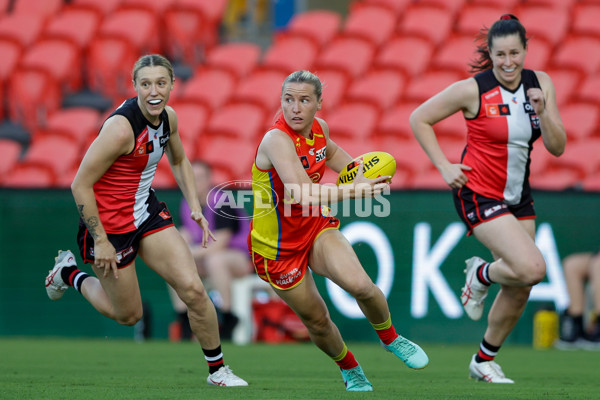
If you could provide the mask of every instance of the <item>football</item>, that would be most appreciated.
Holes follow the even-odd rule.
[[[342,185],[351,183],[357,174],[359,163],[362,159],[364,166],[364,176],[371,179],[386,175],[393,176],[396,170],[396,162],[393,156],[389,153],[378,151],[374,151],[362,155],[356,158],[340,171],[337,181],[337,185]]]

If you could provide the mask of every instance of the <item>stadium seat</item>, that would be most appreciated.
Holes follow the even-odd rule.
[[[400,36],[392,39],[383,45],[373,60],[373,68],[382,69],[400,70],[408,76],[414,77],[426,70],[430,61],[434,48],[428,40],[418,37]]]
[[[223,18],[227,4],[227,0],[177,0],[171,8],[175,10],[180,10],[197,16],[202,22],[200,26],[201,42],[208,50],[218,44],[219,26]]]
[[[559,106],[570,103],[572,98],[580,88],[580,83],[583,79],[583,75],[580,71],[574,70],[549,68],[545,70],[551,78],[555,87],[557,103]]]
[[[412,112],[418,107],[419,103],[399,103],[386,111],[379,120],[375,128],[375,136],[384,136],[395,137],[404,140],[415,140],[409,122],[409,118]]]
[[[101,127],[100,113],[95,109],[84,107],[74,107],[72,108],[60,109],[50,115],[47,121],[45,128],[35,133],[35,136],[62,136],[67,138],[81,147],[91,139],[89,138],[96,137]]]
[[[570,22],[570,15],[565,10],[544,6],[522,4],[515,10],[520,20],[526,29],[528,37],[538,37],[547,41],[552,45],[559,45],[569,30]]]
[[[376,139],[377,148],[392,154],[396,160],[397,165],[397,169],[402,169],[406,171],[410,174],[410,178],[405,184],[411,185],[414,177],[427,170],[434,167],[424,151],[416,140],[389,136],[385,136]]]
[[[125,99],[135,94],[132,83],[131,72],[136,59],[136,52],[127,41],[116,38],[97,38],[92,40],[86,62],[86,67],[88,75],[88,84],[90,89],[103,94],[109,97],[115,102],[119,104]]]
[[[598,23],[600,19],[600,3],[592,4],[576,4],[573,10],[573,16],[571,22],[571,32],[577,35],[587,35],[600,36],[600,27]]]
[[[437,52],[434,53],[431,60],[430,66],[439,70],[451,70],[461,73],[465,78],[469,76],[470,66],[474,60],[478,58],[477,49],[477,45],[474,40],[474,37],[470,35],[456,35],[448,38]]]
[[[59,83],[63,93],[75,92],[81,89],[82,85],[82,57],[80,49],[72,42],[59,39],[46,39],[38,41],[24,53],[18,68],[25,69],[30,69],[43,71]]]
[[[425,190],[448,190],[449,188],[448,184],[444,180],[441,174],[437,169],[433,168],[429,168],[420,172],[413,176],[412,180],[409,187],[410,189]]]
[[[36,41],[42,32],[44,21],[44,17],[35,14],[31,15],[25,14],[10,14],[0,19],[0,39],[12,40],[19,44],[24,49],[26,49]]]
[[[348,89],[346,97],[348,101],[357,103],[362,102],[374,105],[380,113],[383,112],[393,105],[400,97],[405,86],[404,77],[400,73],[389,70],[385,71],[379,71],[375,70],[369,72],[352,83]]]
[[[45,127],[46,122],[49,115],[60,107],[61,95],[58,83],[43,72],[34,70],[19,70],[14,72],[9,81],[7,90],[10,100],[8,103],[9,117],[15,122],[19,122],[31,131],[41,127]]]
[[[346,75],[339,71],[333,70],[318,70],[316,73],[322,84],[322,95],[323,99],[322,108],[320,112],[324,117],[331,111],[335,109],[339,103],[345,99],[345,94],[347,90],[348,81]]]
[[[110,14],[110,18],[103,19],[98,30],[98,36],[106,38],[117,38],[128,42],[134,50],[135,54],[143,54],[160,53],[160,48],[159,35],[157,35],[158,20],[156,16],[150,12],[143,10],[130,10],[126,9],[116,11]]]
[[[590,137],[583,140],[576,141],[567,144],[565,151],[561,156],[553,160],[553,165],[562,168],[576,168],[582,173],[583,177],[591,176],[600,169],[600,157],[597,156],[600,154],[600,138],[596,137]]]
[[[211,115],[204,132],[207,137],[229,137],[240,140],[256,140],[264,133],[265,117],[263,110],[258,105],[247,103],[236,103],[227,105],[217,110]],[[197,156],[201,154],[204,140],[197,141]]]
[[[559,169],[548,169],[537,175],[531,176],[530,180],[530,184],[533,189],[543,190],[560,191],[578,187],[581,183],[582,179],[580,174],[577,170],[569,168],[561,168]]]
[[[392,13],[398,17],[402,15],[402,13],[408,5],[413,2],[410,0],[367,0],[363,2],[369,5],[377,5],[386,8],[392,12]]]
[[[372,43],[374,47],[378,48],[390,38],[396,29],[397,19],[396,14],[389,12],[389,9],[367,3],[355,3],[355,6],[351,8],[341,33],[346,37],[357,37],[368,41]]]
[[[154,179],[152,183],[152,188],[167,189],[177,188],[177,183],[173,175],[170,165],[166,156],[163,156],[158,164]]]
[[[474,40],[484,27],[488,28],[499,19],[501,15],[510,11],[509,9],[504,8],[503,4],[489,4],[483,5],[472,4],[467,5],[460,10],[455,27],[455,31],[460,34],[471,36]]]
[[[24,161],[27,162],[46,166],[48,169],[52,170],[57,177],[66,172],[74,166],[78,164],[83,156],[80,146],[71,139],[59,136],[44,136],[39,138],[35,138],[32,142],[24,156]]]
[[[64,0],[46,0],[42,1],[36,0],[17,0],[13,2],[12,10],[12,14],[21,14],[29,16],[34,15],[40,15],[45,19],[59,13],[65,3]]]
[[[375,107],[367,104],[359,103],[346,103],[339,106],[335,110],[331,110],[328,114],[327,121],[329,127],[331,138],[335,141],[342,137],[350,138],[361,143],[365,143],[372,135],[377,122],[378,112]]]
[[[554,53],[551,61],[556,68],[574,68],[580,70],[588,75],[594,74],[600,67],[600,38],[590,37],[568,36],[566,40],[562,43]]]
[[[13,72],[19,61],[22,55],[23,47],[19,43],[12,40],[8,40],[0,37],[0,54],[2,54],[2,63],[0,63],[0,86],[4,84]]]
[[[365,73],[371,65],[375,51],[374,47],[368,42],[360,39],[352,38],[339,38],[331,43],[323,49],[316,64],[316,69],[337,69],[345,73],[349,79],[353,79]]]
[[[204,66],[210,68],[217,68],[229,71],[238,79],[245,77],[255,68],[259,61],[261,54],[261,48],[256,44],[247,42],[231,42],[216,46],[209,50],[207,54]]]
[[[35,164],[20,162],[9,171],[1,182],[2,186],[13,188],[48,188],[52,187],[56,184],[57,180],[55,173],[44,165]]]
[[[299,37],[282,37],[270,46],[266,51],[259,69],[275,70],[280,71],[286,75],[298,70],[312,70],[313,64],[317,55],[318,50],[314,43],[307,38]]]
[[[224,170],[230,178],[238,180],[246,180],[251,179],[251,170],[258,142],[253,140],[228,137],[212,137],[203,141],[199,155],[202,160],[210,164],[213,170]]]
[[[81,51],[86,51],[99,26],[100,18],[98,14],[91,10],[83,8],[77,9],[78,8],[71,9],[67,8],[56,15],[49,21],[43,33],[44,37],[48,39],[52,39],[56,38],[70,41],[78,46]]]
[[[71,0],[68,6],[69,9],[77,9],[90,10],[96,13],[100,19],[110,14],[118,8],[122,1],[123,0]]]
[[[467,129],[466,122],[464,118],[463,113],[459,111],[451,116],[440,121],[433,126],[435,132],[439,139],[450,139],[459,140],[466,143]]]
[[[20,143],[14,140],[0,138],[0,154],[2,155],[0,158],[0,181],[2,180],[2,176],[8,172],[18,161],[21,155],[22,147]]]
[[[548,63],[554,47],[552,46],[546,41],[538,37],[532,37],[528,39],[527,46],[527,52],[525,64],[526,68],[534,70],[540,70],[545,71],[548,67]]]
[[[328,10],[313,10],[295,14],[290,20],[286,30],[282,34],[286,36],[301,36],[306,37],[312,40],[321,48],[333,40],[337,36],[341,29],[342,23],[342,18],[340,14],[336,12]]]
[[[422,75],[417,79],[412,79],[407,86],[404,93],[403,101],[416,102],[421,103],[440,91],[444,89],[456,81],[463,78],[460,74],[454,71],[430,71]]]
[[[199,104],[211,110],[217,109],[227,102],[232,94],[236,87],[236,80],[227,72],[222,70],[205,68],[200,70],[196,73],[187,81],[178,97],[179,101],[191,102]]]
[[[407,8],[397,27],[397,33],[402,36],[419,36],[431,42],[433,46],[437,46],[446,40],[452,29],[453,21],[453,17],[448,11],[436,6],[421,5],[418,3]]]
[[[238,83],[232,101],[246,103],[253,103],[259,106],[263,109],[263,113],[267,115],[273,115],[280,106],[281,92],[282,85],[287,75],[282,72],[276,71],[257,71]]]
[[[451,16],[455,17],[458,12],[468,3],[471,1],[469,0],[418,0],[418,2],[413,2],[421,5],[431,7],[435,7],[439,8],[443,10]]]
[[[574,97],[576,100],[583,101],[600,104],[600,75],[596,74],[585,76],[584,80],[577,91],[574,93]]]
[[[136,0],[121,0],[118,9],[139,9],[143,10],[148,11],[158,16],[163,13],[169,8],[175,5],[178,0],[162,0],[158,1]]]
[[[439,144],[441,148],[448,160],[452,163],[459,163],[462,157],[466,144],[466,127],[464,137],[460,138],[450,136],[440,135],[437,138]]]
[[[600,192],[600,173],[587,177],[581,181],[581,188],[586,191],[591,192]]]
[[[205,49],[202,39],[204,24],[203,16],[198,12],[190,11],[184,8],[171,7],[164,12],[163,19],[165,26],[165,31],[169,33],[170,41],[162,44],[168,57],[175,61],[182,61],[193,67],[198,66],[203,60]]]
[[[171,105],[177,114],[178,120],[178,129],[186,154],[189,159],[194,159],[196,155],[197,143],[201,138],[205,136],[204,130],[209,120],[209,112],[206,108],[195,103],[189,103],[180,101],[175,103],[171,103]]]

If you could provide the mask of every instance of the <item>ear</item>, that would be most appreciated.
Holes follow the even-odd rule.
[[[321,97],[322,98],[318,101],[317,106],[317,111],[321,110],[322,106],[322,104],[323,98]]]

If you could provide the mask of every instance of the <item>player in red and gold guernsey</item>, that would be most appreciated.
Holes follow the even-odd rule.
[[[566,133],[557,107],[554,85],[546,72],[523,69],[527,50],[526,30],[515,16],[507,14],[494,23],[487,32],[481,32],[485,42],[478,48],[479,58],[472,67],[477,74],[470,78],[456,82],[418,107],[410,117],[411,127],[417,139],[448,185],[452,188],[457,212],[471,233],[490,250],[495,261],[489,263],[478,257],[472,257],[466,261],[466,283],[462,290],[461,299],[467,315],[474,320],[480,319],[483,313],[483,303],[491,283],[498,283],[501,287],[488,314],[488,325],[478,352],[472,358],[469,368],[471,378],[494,383],[513,383],[504,374],[494,359],[500,347],[513,329],[524,309],[532,287],[545,277],[545,261],[535,242],[535,213],[528,179],[529,175],[530,156],[534,141],[541,137],[543,145],[552,155],[559,156],[565,151]],[[451,164],[439,146],[432,125],[459,111],[463,113],[467,127],[467,142],[460,164]]]
[[[216,311],[202,284],[189,248],[177,229],[165,204],[158,201],[151,185],[159,161],[165,152],[177,182],[191,209],[191,216],[204,231],[204,246],[212,234],[201,210],[191,165],[185,154],[178,131],[177,113],[167,104],[174,82],[173,68],[166,58],[155,54],[141,57],[134,66],[132,77],[137,96],[125,101],[108,117],[83,159],[71,187],[80,216],[78,240],[83,261],[91,264],[96,277],[91,276],[77,268],[74,255],[69,251],[59,251],[54,267],[46,278],[47,293],[52,300],[59,300],[70,285],[76,288],[99,312],[123,325],[135,325],[144,314],[135,265],[137,255],[172,287],[187,306],[191,326],[202,347],[209,369],[208,384],[223,386],[247,386],[247,382],[233,374],[230,368],[224,364],[219,335]]]
[[[342,187],[319,184],[326,166],[338,172],[353,159],[330,138],[327,123],[315,116],[322,103],[322,86],[318,77],[308,71],[296,71],[287,77],[282,86],[281,101],[282,113],[259,144],[252,169],[254,204],[252,227],[249,237],[249,247],[258,275],[271,284],[275,291],[297,314],[308,329],[312,341],[338,364],[348,391],[369,391],[373,388],[352,354],[347,348],[338,329],[331,319],[325,304],[317,289],[313,276],[306,268],[334,282],[355,298],[366,317],[378,334],[385,348],[403,360],[409,367],[419,369],[427,365],[428,357],[419,346],[396,333],[385,296],[364,271],[352,247],[338,229],[339,220],[330,215],[328,205],[342,200],[378,195],[389,185],[385,182],[389,176],[372,179],[364,178],[361,166],[353,184]]]

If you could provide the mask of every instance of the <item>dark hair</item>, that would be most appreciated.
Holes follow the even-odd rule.
[[[136,62],[133,69],[132,73],[132,77],[134,84],[136,80],[138,72],[141,68],[150,66],[161,66],[166,68],[169,74],[172,83],[174,80],[174,71],[172,66],[169,60],[163,56],[158,54],[151,54],[149,55],[145,55],[139,58]]]
[[[322,84],[320,80],[316,75],[309,71],[303,70],[299,70],[301,71],[296,71],[289,75],[284,81],[282,85],[282,96],[286,84],[291,83],[308,83],[313,85],[318,101],[322,95]]]
[[[489,50],[493,44],[493,39],[499,37],[503,37],[515,34],[519,34],[518,35],[524,48],[527,48],[528,39],[526,35],[526,31],[524,27],[520,22],[517,17],[511,14],[503,14],[489,29],[485,27],[480,30],[477,40],[481,42],[476,51],[479,57],[473,63],[469,64],[471,68],[470,72],[480,72],[491,68],[493,63],[489,54]]]

